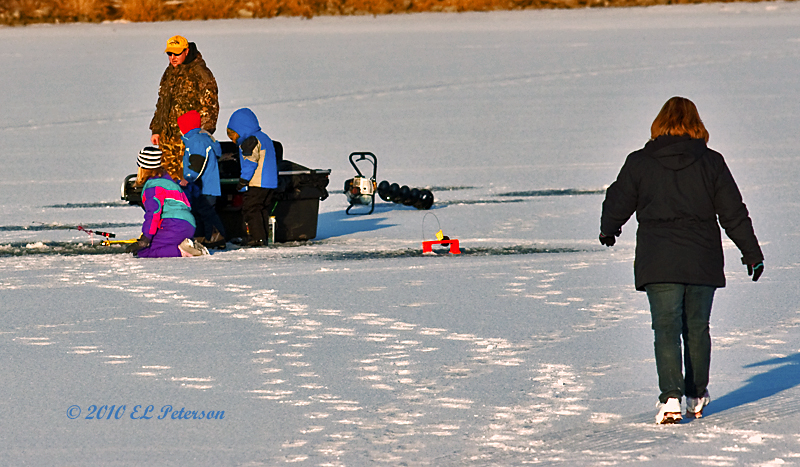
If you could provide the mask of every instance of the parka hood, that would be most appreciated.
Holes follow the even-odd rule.
[[[185,61],[182,63],[186,65],[190,64],[196,60],[203,61],[202,56],[196,46],[195,42],[190,42],[188,48],[188,52]]]
[[[243,142],[247,138],[254,135],[261,130],[257,117],[248,107],[236,110],[231,116],[227,128],[228,128],[236,132],[239,136],[239,143]]]
[[[650,156],[657,160],[663,166],[672,170],[681,170],[693,164],[702,157],[708,150],[706,143],[703,139],[693,139],[686,135],[682,136],[663,135],[647,143],[646,148],[650,149]]]

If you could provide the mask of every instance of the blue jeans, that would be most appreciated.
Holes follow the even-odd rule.
[[[701,397],[706,390],[709,380],[711,344],[709,329],[709,322],[715,287],[667,283],[645,285],[651,310],[652,326],[655,337],[654,343],[661,402],[666,402],[668,398]],[[685,377],[682,371],[682,359],[685,366]],[[681,353],[681,338],[683,342],[683,357]]]

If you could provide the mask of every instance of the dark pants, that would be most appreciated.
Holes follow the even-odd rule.
[[[198,236],[202,235],[206,240],[210,240],[212,236],[214,228],[225,238],[225,231],[222,222],[217,213],[215,208],[216,200],[215,196],[199,194],[190,198],[191,209],[197,224],[197,228],[196,233]]]
[[[269,218],[273,209],[273,205],[272,201],[274,190],[257,187],[249,187],[245,193],[243,198],[242,211],[243,218],[247,226],[251,240],[258,241],[262,241],[265,245],[267,242],[267,237]]]
[[[680,398],[684,395],[697,398],[703,395],[708,385],[711,347],[709,328],[709,322],[715,287],[667,283],[646,285],[645,289],[650,303],[656,362],[660,392],[659,400],[664,403],[669,398]],[[683,363],[685,367],[685,377],[682,373],[681,338],[683,342]]]

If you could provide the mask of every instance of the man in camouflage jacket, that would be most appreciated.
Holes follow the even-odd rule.
[[[182,162],[184,149],[177,118],[190,110],[197,110],[201,116],[201,127],[211,134],[215,133],[219,109],[217,84],[213,75],[206,65],[194,42],[189,43],[186,39],[180,36],[174,36],[167,41],[167,47],[165,51],[168,55],[170,63],[163,74],[160,83],[155,113],[150,124],[152,133],[151,142],[161,148],[163,165],[173,179],[178,180],[183,178]]]

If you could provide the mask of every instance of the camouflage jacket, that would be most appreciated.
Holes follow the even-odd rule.
[[[190,110],[197,110],[201,116],[201,127],[210,133],[215,133],[219,109],[218,98],[218,87],[215,79],[196,47],[195,43],[190,42],[187,57],[183,64],[176,67],[169,65],[163,74],[160,83],[155,113],[149,127],[153,134],[159,134],[163,137],[173,139],[180,138],[181,134],[177,122],[177,117]]]

